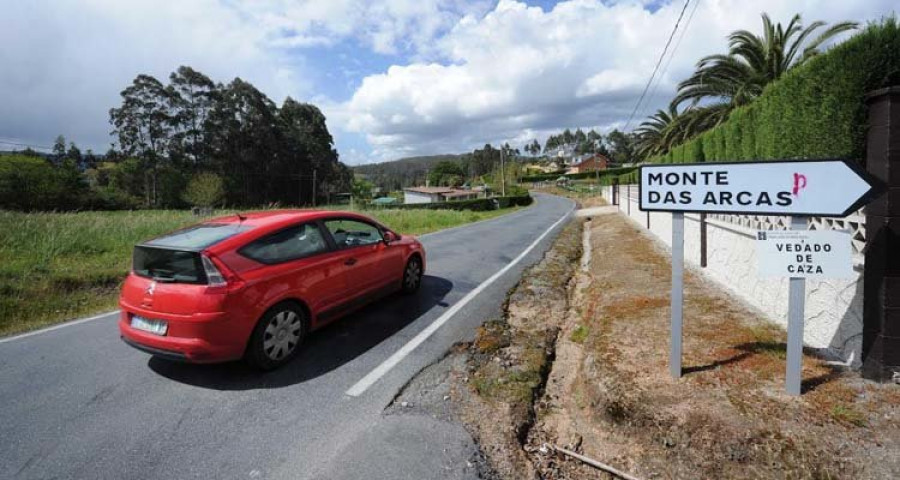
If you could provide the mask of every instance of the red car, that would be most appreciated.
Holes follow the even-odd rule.
[[[425,266],[425,251],[414,237],[399,235],[370,218],[350,212],[297,210],[257,212],[221,217],[144,242],[134,248],[132,269],[121,290],[119,327],[122,339],[128,344],[159,357],[199,363],[212,363],[244,358],[261,369],[272,369],[289,362],[308,333],[382,296],[398,290],[411,294],[419,288]]]

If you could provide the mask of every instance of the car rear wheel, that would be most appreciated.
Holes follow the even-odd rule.
[[[420,258],[413,255],[407,263],[404,272],[402,283],[402,293],[407,294],[415,293],[420,288],[423,272],[422,263]]]
[[[262,317],[254,330],[249,343],[246,357],[250,364],[262,370],[272,370],[290,361],[297,353],[309,330],[309,321],[306,312],[297,304],[289,302],[284,302],[273,307]]]

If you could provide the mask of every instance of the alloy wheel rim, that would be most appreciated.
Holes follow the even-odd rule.
[[[286,310],[280,312],[272,317],[266,327],[263,342],[263,349],[268,358],[272,360],[278,361],[283,359],[291,353],[296,347],[300,339],[302,327],[300,316],[293,311]]]
[[[421,268],[418,262],[412,260],[408,265],[406,271],[406,276],[405,283],[407,287],[411,289],[416,287],[420,279],[421,273]]]

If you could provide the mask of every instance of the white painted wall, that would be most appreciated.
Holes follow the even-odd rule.
[[[700,231],[699,214],[685,214],[685,260],[690,265],[764,313],[772,321],[786,328],[788,303],[788,279],[758,279],[754,230],[738,225],[711,219],[707,220],[707,268],[700,268]],[[861,257],[855,256],[854,275],[852,279],[807,280],[804,342],[807,346],[824,349],[856,367],[860,367],[863,321],[863,262]],[[628,198],[628,186],[624,185],[620,187],[619,211],[646,230],[649,213],[638,210],[637,187],[631,187],[633,199]],[[671,213],[653,212],[649,214],[649,232],[667,246],[671,246]],[[613,187],[604,187],[603,197],[611,202]]]
[[[437,194],[429,194],[417,192],[404,191],[404,204],[412,204],[433,203],[441,201]]]

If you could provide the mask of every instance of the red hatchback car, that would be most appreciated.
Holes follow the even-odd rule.
[[[144,242],[134,248],[132,269],[121,290],[119,327],[122,339],[128,344],[159,357],[199,363],[211,363],[244,358],[261,369],[273,369],[291,360],[308,333],[376,299],[397,290],[412,294],[419,288],[425,266],[425,251],[414,237],[399,235],[370,218],[350,212],[294,210],[257,212],[218,218]]]

